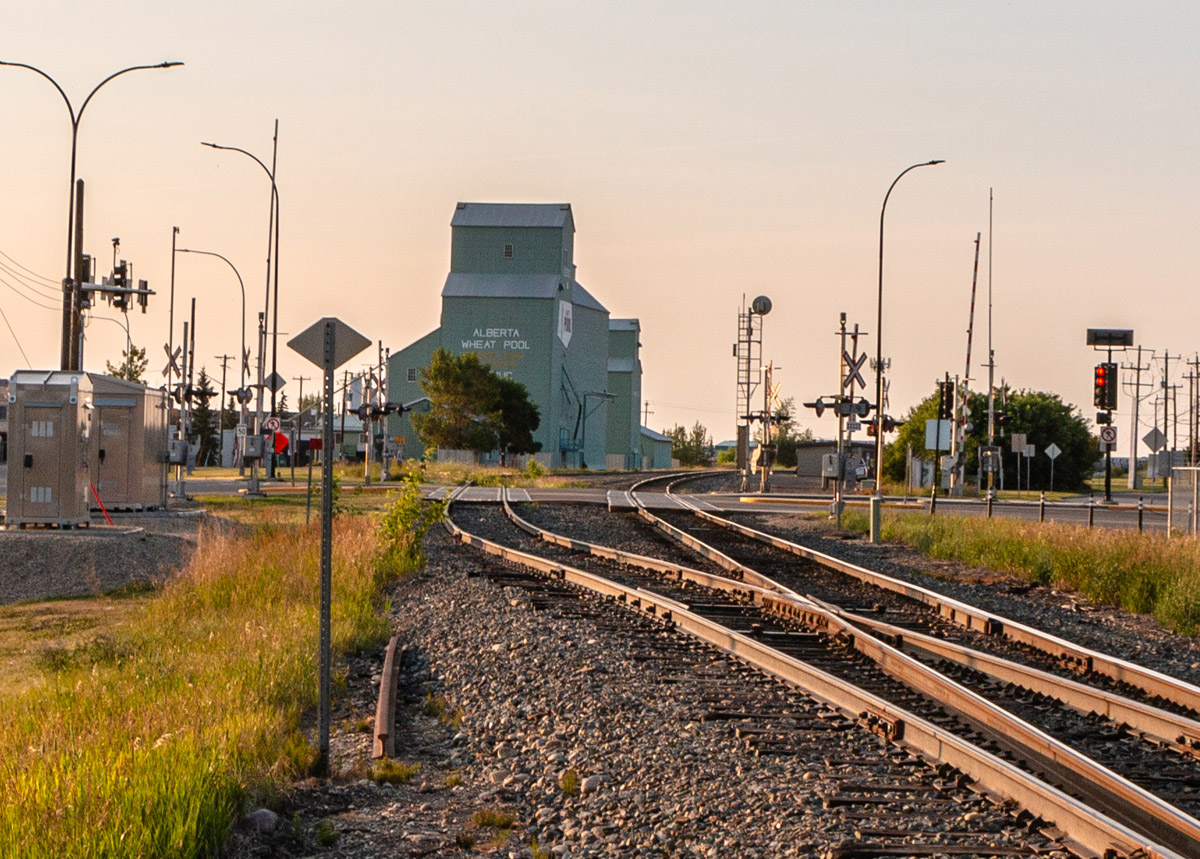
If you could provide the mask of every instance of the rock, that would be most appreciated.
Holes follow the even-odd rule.
[[[248,825],[257,831],[264,832],[273,832],[277,827],[279,818],[275,812],[265,808],[260,808],[249,813],[245,819]]]

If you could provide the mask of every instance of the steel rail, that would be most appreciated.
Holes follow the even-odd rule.
[[[802,623],[813,624],[814,609],[827,615],[823,628],[847,636],[856,648],[893,678],[952,709],[964,720],[991,734],[994,741],[1029,760],[1064,784],[1069,784],[1096,805],[1109,805],[1113,796],[1121,806],[1113,812],[1120,820],[1147,834],[1168,826],[1172,831],[1165,841],[1189,854],[1200,855],[1200,822],[1145,790],[932,669],[878,639],[856,634],[856,629],[843,618],[820,610],[812,600],[769,595],[763,598],[764,606],[778,616],[792,616]],[[639,504],[639,513],[653,522],[661,521]],[[668,533],[682,533],[679,529],[662,522]],[[689,535],[689,544],[701,543]],[[742,571],[751,569],[734,561]],[[701,513],[691,504],[693,512]]]
[[[904,652],[945,660],[987,675],[998,680],[1052,696],[1064,704],[1082,713],[1094,713],[1194,756],[1200,755],[1200,722],[1189,718],[1029,666],[1018,663],[956,643],[845,611],[811,596],[807,596],[813,603],[878,636]]]
[[[841,618],[850,624],[867,629],[901,651],[950,661],[1008,683],[1013,683],[1056,698],[1064,704],[1085,714],[1094,712],[1189,754],[1200,755],[1200,722],[1062,677],[958,644],[848,612],[809,595],[802,595],[764,576],[765,585],[753,586],[669,562],[574,539],[539,527],[520,517],[511,506],[506,490],[502,498],[506,515],[521,529],[549,543],[692,582],[705,587],[728,591],[747,590],[757,605],[765,605],[763,597],[769,594],[782,594]],[[806,625],[830,629],[815,612],[804,617]]]
[[[501,498],[506,515],[517,527],[546,542],[566,548],[652,571],[671,575],[682,580],[688,580],[707,587],[728,590],[730,584],[742,584],[732,580],[671,562],[574,539],[539,528],[516,514],[511,506],[507,488],[503,488]],[[725,558],[743,576],[742,582],[755,589],[791,595],[800,598],[798,593],[752,570],[746,568],[731,559]]]
[[[395,739],[393,730],[397,687],[396,662],[396,650],[399,636],[392,636],[386,650],[385,658],[380,680],[380,688],[375,719],[375,736],[373,746],[373,758],[393,758],[395,753]]]
[[[1151,669],[1068,641],[992,612],[988,612],[932,590],[873,571],[700,509],[682,496],[674,495],[676,499],[701,519],[828,568],[927,605],[947,620],[966,629],[993,635],[1000,635],[1047,653],[1069,669],[1081,673],[1095,672],[1116,681],[1138,687],[1150,695],[1174,702],[1195,712],[1200,712],[1200,688],[1181,680]]]
[[[464,531],[447,516],[445,526],[456,539],[504,559],[612,599],[642,613],[656,617],[725,652],[802,689],[888,739],[905,746],[929,759],[949,764],[974,779],[982,790],[1017,802],[1031,812],[1051,821],[1071,840],[1086,851],[1099,855],[1111,851],[1148,857],[1200,856],[1200,824],[1118,777],[1109,778],[1123,796],[1127,789],[1144,796],[1160,813],[1158,832],[1169,837],[1154,840],[998,757],[884,699],[690,611],[680,603],[641,588],[630,588],[578,569],[495,543]],[[888,655],[881,663],[926,675],[924,679],[939,687],[956,685],[880,641],[861,635],[853,637],[856,648]],[[777,611],[795,613],[812,610],[788,596],[763,593],[764,603],[778,602]],[[1007,723],[1020,723],[1015,718],[959,686],[960,695],[974,700]],[[1080,756],[1047,737],[1050,744],[1060,746],[1063,759]],[[1181,841],[1182,853],[1164,845],[1164,841]],[[1094,763],[1082,758],[1085,769],[1104,771]],[[828,616],[838,626],[846,622]]]

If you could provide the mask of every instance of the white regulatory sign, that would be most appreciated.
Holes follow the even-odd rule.
[[[1101,428],[1100,433],[1100,440],[1107,444],[1115,444],[1117,440],[1117,427],[1109,425]]]
[[[267,418],[264,424],[265,429],[272,432],[278,431],[281,426],[281,421],[276,415],[271,417]]]

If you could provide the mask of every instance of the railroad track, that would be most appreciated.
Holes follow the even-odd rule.
[[[829,859],[891,855],[1064,856],[1057,831],[1012,807],[997,803],[950,766],[932,767],[907,750],[882,740],[869,727],[882,728],[874,715],[849,712],[812,698],[793,685],[781,684],[738,657],[733,658],[682,633],[670,614],[680,619],[691,610],[747,631],[788,634],[796,651],[816,646],[814,636],[796,634],[739,599],[735,591],[712,588],[677,580],[671,590],[673,597],[655,596],[637,586],[662,581],[655,572],[641,571],[615,560],[575,556],[576,568],[563,563],[573,555],[515,530],[494,505],[469,505],[454,514],[460,538],[500,557],[483,562],[479,571],[500,585],[531,593],[536,608],[585,619],[606,628],[636,649],[640,673],[698,689],[692,719],[724,727],[731,743],[753,756],[808,761],[811,767],[837,774],[823,796],[824,806],[843,820],[830,830],[845,833],[823,855]],[[587,588],[572,584],[593,576],[607,579],[606,589],[624,583],[624,599],[592,600],[580,596]],[[787,807],[778,809],[782,819],[796,812]],[[868,729],[853,730],[856,722]]]
[[[894,741],[972,775],[989,793],[1015,799],[1059,825],[1083,855],[1113,850],[1126,855],[1200,855],[1200,824],[1171,803],[1187,800],[1189,774],[1167,773],[1164,762],[1148,763],[1150,751],[1162,755],[1168,743],[1147,744],[1137,738],[1124,746],[1116,765],[1141,771],[1162,770],[1157,786],[1168,797],[1154,796],[969,690],[888,645],[886,632],[873,639],[835,610],[801,596],[742,564],[724,577],[540,532],[527,522],[520,527],[565,550],[589,553],[588,564],[607,563],[600,573],[579,571],[562,554],[536,558],[516,545],[511,535],[502,542],[459,536],[512,561],[538,567],[552,577],[586,587],[669,622],[768,671],[800,685]],[[1069,709],[1040,698],[1028,702],[1033,709],[1053,709],[1073,738],[1108,743],[1121,738],[1092,724],[1083,731]],[[1042,777],[1036,780],[999,758],[1006,754]],[[1047,785],[1048,781],[1081,796],[1104,813]],[[979,672],[970,666],[959,670],[959,679],[978,681]],[[722,597],[696,596],[697,589]]]

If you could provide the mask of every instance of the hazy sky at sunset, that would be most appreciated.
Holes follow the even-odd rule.
[[[616,316],[641,318],[645,394],[652,428],[702,421],[720,441],[733,435],[736,317],[744,295],[768,294],[775,307],[765,321],[764,354],[779,366],[784,395],[804,400],[836,391],[838,312],[875,334],[879,207],[892,178],[910,164],[939,157],[948,163],[908,173],[891,195],[886,227],[884,352],[893,358],[892,412],[903,413],[944,372],[963,373],[974,235],[984,233],[972,375],[986,357],[988,191],[994,187],[994,344],[999,373],[1015,386],[1057,391],[1092,416],[1086,327],[1129,327],[1145,346],[1191,357],[1200,348],[1197,232],[1200,227],[1200,65],[1196,47],[1200,8],[1194,3],[1039,2],[526,2],[170,3],[128,0],[98,3],[9,2],[0,14],[0,59],[30,63],[55,77],[78,106],[93,85],[123,66],[181,59],[185,67],[128,74],[103,87],[84,113],[79,138],[79,176],[87,181],[86,249],[108,265],[114,235],[135,272],[159,292],[147,314],[130,314],[133,343],[149,347],[154,384],[165,359],[173,225],[181,229],[179,244],[229,256],[245,278],[252,326],[264,299],[269,182],[249,158],[201,147],[201,140],[246,148],[269,161],[273,122],[278,117],[281,218],[280,331],[295,334],[323,315],[336,315],[384,346],[398,349],[437,326],[455,201],[570,202],[575,214],[577,278]],[[23,69],[0,69],[0,264],[26,267],[57,285],[65,269],[70,128],[63,100],[45,80]],[[238,351],[237,280],[219,260],[181,255],[176,262],[176,341],[191,297],[198,297],[197,360],[219,377],[217,355]],[[34,367],[58,367],[60,315],[55,284],[29,302],[30,287],[0,266],[0,306]],[[88,329],[87,369],[118,359],[125,331],[97,318]],[[0,321],[0,367],[4,373],[26,365],[12,334]],[[287,350],[280,338],[280,373],[290,378],[316,370]],[[1128,431],[1128,397],[1122,399],[1120,453]],[[805,418],[818,435],[831,435],[832,422]]]

